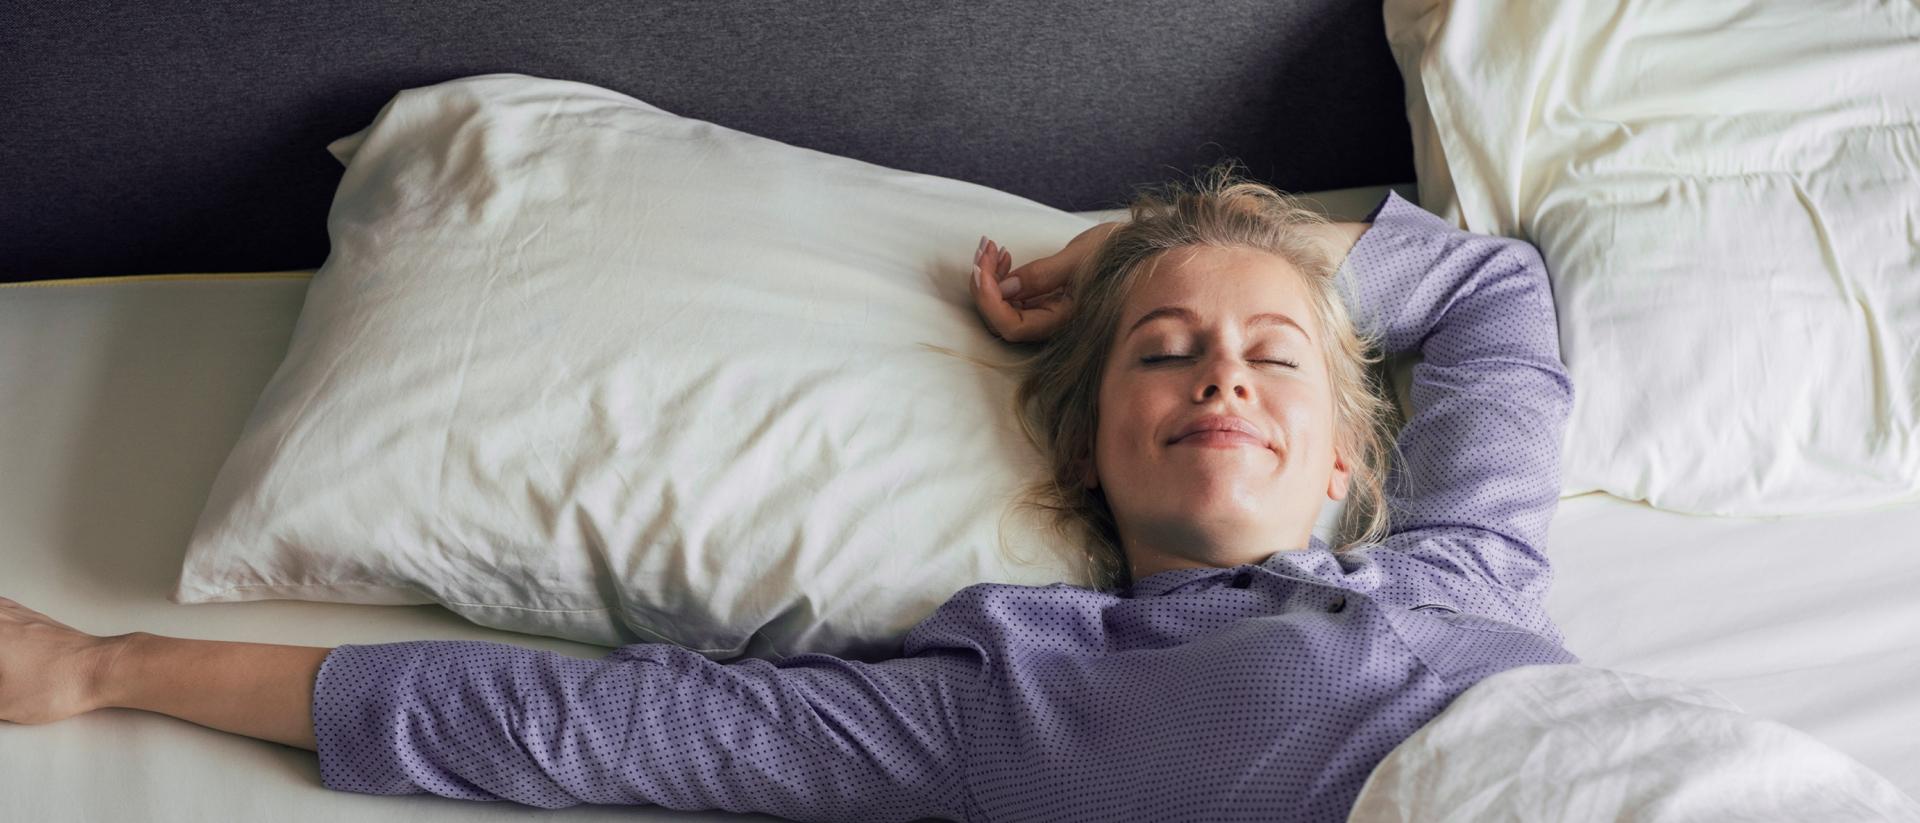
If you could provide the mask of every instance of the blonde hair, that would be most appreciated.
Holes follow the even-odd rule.
[[[1383,541],[1389,530],[1384,478],[1394,445],[1389,415],[1398,411],[1370,367],[1383,360],[1378,338],[1362,336],[1352,323],[1336,283],[1337,270],[1300,227],[1330,223],[1290,195],[1235,174],[1236,161],[1227,160],[1202,171],[1191,188],[1175,181],[1138,190],[1128,208],[1129,219],[1111,232],[1068,280],[1073,309],[1061,328],[1034,353],[1006,365],[967,360],[1020,374],[1012,408],[1025,436],[1046,459],[1050,476],[1028,483],[1015,500],[1017,506],[1047,513],[1056,532],[1084,547],[1090,580],[1101,590],[1130,585],[1132,573],[1104,492],[1084,486],[1083,463],[1093,455],[1101,379],[1127,296],[1150,274],[1155,255],[1183,247],[1246,248],[1272,253],[1292,265],[1306,280],[1310,306],[1323,332],[1321,350],[1333,393],[1336,450],[1350,468],[1349,490],[1333,544],[1336,553]]]

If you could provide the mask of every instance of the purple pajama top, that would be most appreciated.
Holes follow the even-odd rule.
[[[756,811],[799,820],[1343,820],[1373,767],[1478,680],[1521,665],[1577,663],[1541,606],[1552,574],[1543,551],[1559,491],[1559,450],[1573,389],[1560,359],[1554,306],[1542,257],[1527,242],[1466,233],[1390,193],[1342,267],[1342,296],[1359,326],[1382,332],[1389,352],[1421,351],[1412,379],[1413,415],[1398,437],[1403,461],[1388,480],[1394,531],[1383,543],[1336,556],[1317,536],[1305,550],[1279,551],[1256,565],[1163,571],[1116,590],[983,583],[962,589],[906,635],[899,658],[870,663],[813,653],[719,663],[674,644],[629,644],[596,661],[479,640],[343,645],[328,653],[315,684],[313,712],[322,782],[329,789],[378,794],[424,793],[553,807],[590,803]]]

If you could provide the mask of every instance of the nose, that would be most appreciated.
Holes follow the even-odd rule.
[[[1203,402],[1222,391],[1220,383],[1208,383],[1199,395],[1195,398],[1196,402]],[[1249,398],[1249,392],[1244,384],[1236,382],[1231,385],[1235,397],[1244,400]]]
[[[1202,372],[1197,395],[1194,399],[1197,403],[1206,401],[1223,392],[1231,391],[1235,399],[1246,400],[1250,398],[1250,388],[1245,378],[1246,372],[1238,367],[1231,358],[1215,357],[1210,362],[1209,367]]]

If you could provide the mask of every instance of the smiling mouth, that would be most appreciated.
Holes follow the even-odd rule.
[[[1244,432],[1235,430],[1210,430],[1192,433],[1175,441],[1173,445],[1188,445],[1217,448],[1235,448],[1247,446],[1264,447],[1264,442]]]

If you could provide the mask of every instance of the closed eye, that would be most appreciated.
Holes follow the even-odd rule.
[[[1190,355],[1160,355],[1141,358],[1141,364],[1151,365],[1166,361],[1178,361],[1195,359]],[[1298,364],[1290,360],[1257,360],[1253,362],[1279,365],[1291,368],[1298,368]]]

